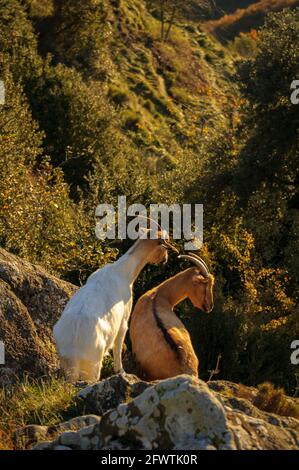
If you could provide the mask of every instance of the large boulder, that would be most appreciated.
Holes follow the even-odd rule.
[[[59,317],[67,301],[75,291],[76,287],[55,277],[48,274],[41,268],[19,258],[0,248],[0,341],[4,341],[5,349],[5,363],[6,371],[10,369],[16,374],[27,372],[37,376],[49,373],[57,366],[57,359],[52,334],[52,327]],[[7,372],[4,379],[7,380]]]
[[[205,450],[237,450],[272,449],[299,450],[299,419],[279,416],[259,410],[247,399],[224,395],[211,389],[206,383],[186,375],[164,380],[149,386],[138,397],[126,396],[127,401],[104,413],[100,421],[94,425],[85,427],[77,432],[71,431],[60,434],[56,439],[38,444],[33,449],[40,450],[57,450],[62,448],[70,450],[129,449]],[[99,384],[95,384],[80,392],[80,399],[90,401],[93,391],[100,410]],[[105,395],[112,385],[117,387],[118,380],[123,383],[123,378],[119,376],[102,381],[101,388]],[[125,380],[136,385],[135,377],[129,376]],[[222,386],[216,387],[221,390]]]
[[[152,385],[148,382],[141,381],[136,375],[126,374],[121,375],[119,374],[86,387],[78,393],[78,405],[84,408],[85,412],[100,415],[102,416],[105,412],[111,409],[116,408],[119,404],[130,401],[142,393],[147,388]]]

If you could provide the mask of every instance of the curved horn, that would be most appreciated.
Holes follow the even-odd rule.
[[[146,217],[142,215],[139,214],[137,217],[138,218],[140,218],[154,222],[158,228],[162,231],[163,231],[162,227],[153,219],[147,216]]]
[[[193,253],[189,253],[189,255],[194,257],[204,264],[205,267],[208,273],[210,274],[210,271],[207,265],[204,260],[197,255],[198,254]]]
[[[193,257],[193,255],[179,255],[178,258],[183,259],[187,259],[193,262],[200,270],[204,277],[208,277],[209,276],[209,272],[205,265],[205,263],[201,260],[197,259],[197,257]]]
[[[153,219],[147,216],[138,215],[138,218],[140,218],[154,222],[159,229],[162,233],[165,232],[167,233],[167,231],[163,230],[161,226]],[[171,249],[174,253],[179,254],[179,251],[170,243],[165,239],[163,237],[163,243],[165,247],[166,248]]]
[[[174,253],[179,254],[179,252],[176,247],[175,247],[166,240],[163,240],[163,244],[165,248],[171,249]]]

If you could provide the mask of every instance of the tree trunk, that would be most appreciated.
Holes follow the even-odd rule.
[[[162,42],[164,40],[165,28],[165,0],[160,0],[160,9],[161,27],[161,38]]]
[[[170,32],[174,22],[175,17],[177,10],[177,6],[174,5],[172,9],[171,16],[169,21],[169,25],[165,36],[165,40],[166,42],[169,38]]]

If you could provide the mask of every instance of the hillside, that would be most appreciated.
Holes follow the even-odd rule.
[[[238,9],[243,9],[254,3],[258,3],[260,1],[258,0],[215,0],[215,4],[219,10],[223,10],[221,11],[227,13],[232,13],[234,12]]]
[[[141,0],[128,1],[107,1],[106,6],[107,21],[110,26],[108,58],[113,65],[113,73],[109,73],[108,82],[108,95],[116,107],[122,122],[122,130],[138,147],[140,151],[144,150],[150,169],[157,164],[172,165],[183,147],[191,147],[198,145],[201,134],[196,127],[198,123],[203,131],[218,126],[233,111],[237,93],[231,85],[231,78],[234,71],[234,66],[229,53],[212,37],[203,32],[199,24],[188,20],[184,15],[178,17],[167,41],[161,41],[161,23],[158,15]],[[57,51],[53,47],[53,36],[56,30],[55,17],[48,16],[45,23],[35,16],[32,12],[39,35],[40,48],[45,56],[49,52],[57,56]],[[59,50],[59,61],[65,62],[65,50]]]
[[[228,13],[220,17],[220,19],[209,21],[205,23],[205,29],[216,36],[221,41],[231,40],[241,32],[247,32],[253,29],[259,28],[263,25],[266,15],[271,12],[276,12],[288,7],[295,7],[299,5],[298,0],[259,0],[261,1],[228,2],[230,6],[225,9],[221,2],[218,1],[219,7]]]
[[[51,337],[51,327],[67,297],[97,269],[115,261],[132,245],[132,240],[98,240],[95,235],[95,209],[99,203],[111,204],[117,210],[118,196],[127,195],[127,205],[142,204],[148,209],[151,203],[204,205],[204,245],[199,253],[215,278],[213,310],[209,316],[186,300],[176,307],[176,312],[188,330],[200,365],[199,379],[208,381],[210,377],[258,388],[266,382],[265,397],[279,405],[283,387],[288,396],[298,396],[298,366],[292,344],[299,335],[299,274],[298,107],[290,99],[290,85],[299,72],[299,48],[289,46],[299,44],[299,8],[289,8],[269,14],[260,30],[239,37],[242,48],[235,47],[235,41],[222,43],[208,31],[200,1],[184,2],[174,11],[172,1],[163,22],[156,0],[0,0],[0,78],[5,84],[5,104],[0,107],[0,242],[3,262],[0,267],[1,301],[0,341],[6,341],[8,371],[1,379],[5,383],[18,374],[14,403],[9,408],[3,386],[0,391],[6,433],[12,434],[11,410],[16,407],[19,424],[58,424],[69,418],[66,403],[76,390],[66,387],[56,376],[44,385],[40,375],[56,367],[56,356]],[[146,266],[134,284],[134,301],[154,287],[189,266],[187,260],[179,259],[172,253],[167,264]],[[263,0],[235,12],[231,1],[227,6],[241,21],[245,12],[258,11],[258,18],[275,3]],[[184,241],[193,237],[185,232],[172,243],[183,253]],[[256,27],[255,15],[249,16],[242,29]],[[28,371],[29,379],[21,374]]]
[[[204,126],[208,121],[213,126],[231,109],[231,97],[233,93],[229,86],[233,65],[228,54],[215,42],[197,27],[192,28],[185,24],[175,26],[167,43],[159,41],[160,23],[150,15],[139,0],[135,0],[128,5],[124,4],[119,10],[114,10],[115,20],[119,35],[112,45],[116,60],[118,76],[110,88],[111,97],[116,103],[120,101],[126,129],[135,132],[134,138],[138,145],[145,146],[149,157],[167,154],[175,155],[178,146],[197,141],[194,127],[199,121]]]

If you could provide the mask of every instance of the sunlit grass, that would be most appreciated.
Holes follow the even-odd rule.
[[[299,418],[299,402],[295,403],[294,399],[291,399],[285,395],[285,392],[283,388],[275,388],[274,385],[269,382],[266,382],[258,385],[258,392],[253,402],[255,406],[264,411],[273,413],[284,416],[288,416],[292,417]]]
[[[75,415],[76,406],[74,399],[77,392],[76,387],[62,379],[54,378],[46,378],[35,380],[27,378],[10,390],[0,389],[0,450],[11,449],[14,447],[12,436],[15,430],[20,427],[30,424],[43,425],[52,425],[57,424]]]

